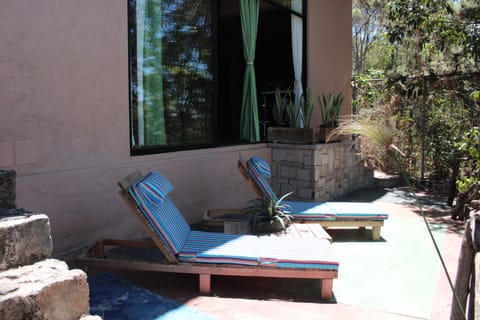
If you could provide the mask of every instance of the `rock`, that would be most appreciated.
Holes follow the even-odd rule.
[[[49,218],[43,214],[35,214],[30,216],[21,216],[9,217],[0,219],[0,271],[25,265],[34,263],[50,257],[52,253],[52,242],[50,230]]]
[[[0,288],[9,288],[0,292],[0,319],[62,320],[77,320],[89,313],[89,292],[86,275],[82,270],[76,269],[70,270],[65,262],[53,259],[49,259],[30,265],[0,272]],[[89,318],[93,320],[97,318]]]

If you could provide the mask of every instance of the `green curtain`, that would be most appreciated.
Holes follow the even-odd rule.
[[[258,113],[257,99],[256,82],[255,72],[253,63],[254,63],[258,25],[259,9],[259,0],[240,0],[240,12],[244,57],[246,61],[242,97],[242,104],[240,124],[240,139],[251,142],[256,142],[260,141],[260,137]]]
[[[162,61],[161,0],[137,0],[137,77],[138,85],[137,89],[138,97],[137,115],[138,119],[138,143],[140,146],[145,145],[149,146],[166,144],[166,136],[164,110]]]

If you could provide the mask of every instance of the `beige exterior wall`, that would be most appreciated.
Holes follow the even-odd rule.
[[[351,31],[352,21],[352,0],[309,0],[307,7],[308,11],[307,40],[307,58],[308,62],[307,81],[315,96],[332,92],[342,92],[345,98],[341,113],[342,115],[351,114],[351,94],[352,56],[352,35]],[[316,106],[312,117],[311,126],[314,127],[321,125],[320,115],[316,98],[315,99]]]
[[[205,208],[241,206],[255,196],[236,169],[236,162],[240,153],[245,159],[255,154],[270,160],[270,150],[263,144],[210,149],[131,157],[129,149],[127,0],[85,0],[81,1],[49,0],[3,0],[0,12],[0,155],[0,169],[14,169],[17,173],[17,206],[31,211],[44,213],[50,216],[55,253],[59,253],[102,237],[136,237],[144,235],[143,230],[118,195],[117,181],[134,170],[148,171],[159,170],[176,186],[171,197],[190,223],[200,221]],[[350,34],[339,35],[338,30],[350,29],[348,1],[309,1],[310,16],[308,50],[310,57],[309,81],[315,87],[331,90],[339,88],[347,92],[351,58],[345,51],[351,43]],[[335,49],[343,35],[348,38],[344,47]],[[348,11],[338,20],[338,11]],[[344,22],[348,24],[343,29],[338,25]]]

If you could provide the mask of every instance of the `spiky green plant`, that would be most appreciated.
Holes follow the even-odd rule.
[[[294,100],[291,97],[291,93],[289,90],[286,95],[287,104],[286,106],[286,110],[288,115],[290,126],[291,127],[296,127],[297,119],[297,112]]]
[[[311,117],[313,109],[314,101],[313,95],[310,88],[307,88],[305,92],[302,94],[301,103],[301,107],[303,114],[304,124],[303,122],[304,128],[308,128],[310,127]]]
[[[401,150],[394,144],[394,138],[396,130],[391,120],[383,122],[375,121],[367,119],[361,119],[357,120],[353,119],[344,119],[337,128],[334,129],[331,134],[327,137],[327,141],[339,135],[358,135],[377,145],[384,146],[387,150],[389,149],[393,150],[399,154],[405,156]]]
[[[242,213],[249,215],[253,215],[250,224],[254,233],[259,233],[258,226],[263,223],[273,224],[278,221],[283,229],[281,230],[285,230],[289,225],[292,218],[287,212],[289,207],[287,204],[283,204],[282,201],[294,192],[291,192],[286,194],[276,201],[265,197],[260,199],[256,199],[251,201],[249,206],[248,206],[242,210]]]
[[[319,104],[321,118],[323,127],[333,128],[338,126],[338,121],[341,107],[343,103],[344,99],[342,92],[336,94],[332,93],[326,94],[328,95],[323,94],[321,99],[319,96],[317,97]]]
[[[287,106],[287,101],[286,97],[281,95],[281,91],[277,88],[275,92],[275,103],[272,112],[273,119],[274,121],[277,125],[281,125],[284,120],[284,118]]]

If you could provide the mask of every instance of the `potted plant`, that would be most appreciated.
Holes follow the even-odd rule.
[[[322,124],[321,126],[320,139],[322,142],[326,142],[327,138],[330,134],[338,125],[340,111],[344,100],[343,94],[341,92],[336,94],[332,93],[325,95],[324,93],[320,99],[320,96],[317,97],[319,105]]]
[[[272,111],[273,122],[276,127],[289,127],[289,122],[287,110],[288,106],[290,102],[290,96],[291,94],[289,90],[282,96],[280,89],[277,88],[275,92],[275,100]]]
[[[260,199],[253,200],[250,205],[242,210],[243,214],[253,215],[253,216],[249,223],[252,233],[257,234],[266,234],[284,231],[289,227],[291,220],[291,216],[285,212],[288,208],[288,205],[282,204],[282,201],[294,192],[290,192],[283,196],[277,201],[265,197]]]
[[[300,98],[300,102],[299,106],[303,116],[303,121],[300,127],[297,127],[297,119],[299,115],[295,102],[295,97],[293,97],[291,92],[289,89],[283,96],[278,88],[275,94],[275,102],[272,113],[275,126],[268,128],[268,141],[272,142],[310,144],[319,142],[319,128],[309,128],[314,104],[314,100],[310,89],[308,87],[305,92]]]

